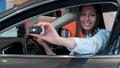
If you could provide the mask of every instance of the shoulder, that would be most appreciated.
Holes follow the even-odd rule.
[[[98,29],[98,32],[96,33],[104,33],[102,34],[106,33],[110,33],[108,30],[104,29]]]
[[[107,38],[110,34],[110,32],[108,30],[104,29],[98,29],[98,32],[93,36],[107,36]]]

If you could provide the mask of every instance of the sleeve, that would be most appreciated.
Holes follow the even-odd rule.
[[[74,39],[76,43],[76,47],[73,49],[69,51],[71,51],[70,55],[74,55],[75,53],[80,54],[88,54],[92,55],[96,54],[99,50],[104,48],[106,44],[107,40],[109,37],[109,32],[107,30],[103,29],[102,29],[98,31],[97,34],[96,33],[93,37],[85,38],[74,38]]]

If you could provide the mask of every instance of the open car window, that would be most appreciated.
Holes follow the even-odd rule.
[[[40,54],[46,55],[44,48],[41,46],[40,46],[29,37],[27,35],[31,34],[29,32],[29,28],[40,22],[44,22],[51,23],[55,28],[58,33],[61,37],[76,37],[77,35],[77,31],[79,31],[75,26],[77,25],[75,24],[71,26],[70,24],[69,28],[67,25],[74,22],[78,16],[77,17],[79,11],[77,10],[79,6],[73,6],[71,7],[67,7],[55,10],[34,16],[21,21],[21,22],[18,23],[20,24],[12,25],[14,26],[8,28],[2,32],[1,31],[0,38],[1,43],[0,41],[1,47],[0,45],[1,50],[1,54],[25,54],[26,52],[27,51],[23,48],[27,45],[29,46],[26,47],[28,51],[27,52],[27,53],[32,54],[33,54],[42,55]],[[113,11],[107,10],[102,9],[104,4],[100,4],[102,10],[103,20],[104,24],[101,25],[105,25],[105,29],[109,31],[110,33],[113,26],[116,14],[116,12],[114,9]],[[70,51],[70,50],[64,47],[56,46],[53,44],[48,43],[48,46],[58,55],[69,55]],[[109,6],[108,8],[110,8]]]

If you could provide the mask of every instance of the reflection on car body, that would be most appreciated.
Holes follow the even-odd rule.
[[[90,0],[92,1],[85,0],[81,1],[81,0],[58,1],[54,0],[49,0],[51,1],[46,0],[44,1],[34,0],[34,2],[32,1],[22,4],[10,9],[7,11],[1,14],[0,15],[0,61],[0,66],[4,68],[20,68],[22,67],[31,68],[35,67],[38,68],[42,67],[47,68],[91,68],[119,68],[120,66],[120,55],[119,57],[120,49],[120,33],[119,29],[120,25],[119,13],[120,13],[119,9],[120,9],[118,2],[115,0]],[[106,46],[105,45],[105,49],[95,55],[84,55],[70,56],[68,51],[67,48],[58,46],[54,46],[54,44],[52,44],[48,43],[50,48],[58,55],[46,55],[46,54],[43,47],[38,45],[32,38],[32,36],[28,36],[27,30],[25,26],[29,27],[35,23],[39,21],[40,16],[48,16],[50,20],[45,19],[47,20],[45,21],[51,21],[52,25],[56,28],[56,30],[59,34],[60,35],[64,37],[69,37],[71,36],[71,32],[67,29],[62,29],[63,26],[75,20],[76,16],[76,12],[74,9],[79,6],[85,5],[89,5],[87,4],[98,4],[100,5],[104,16],[105,13],[113,12],[117,13],[114,17],[113,21],[110,23],[113,23],[113,27],[109,29],[108,29],[111,33]],[[110,22],[105,22],[106,29]],[[64,10],[65,15],[61,14],[61,10],[62,11]],[[105,21],[107,17],[104,17],[104,21]],[[16,8],[18,9],[13,9]]]

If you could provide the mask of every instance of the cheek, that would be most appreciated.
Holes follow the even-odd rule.
[[[85,16],[80,16],[79,20],[80,18],[80,21],[85,19]]]
[[[80,24],[82,25],[84,20],[85,19],[81,17],[80,20]]]
[[[84,23],[83,25],[83,19],[81,17],[80,22],[80,23],[83,27]]]
[[[92,24],[95,24],[96,22],[96,17],[92,18],[91,17]]]
[[[91,17],[91,21],[96,22],[96,15],[95,17]]]
[[[82,20],[81,16],[80,18],[79,18],[81,22]]]

